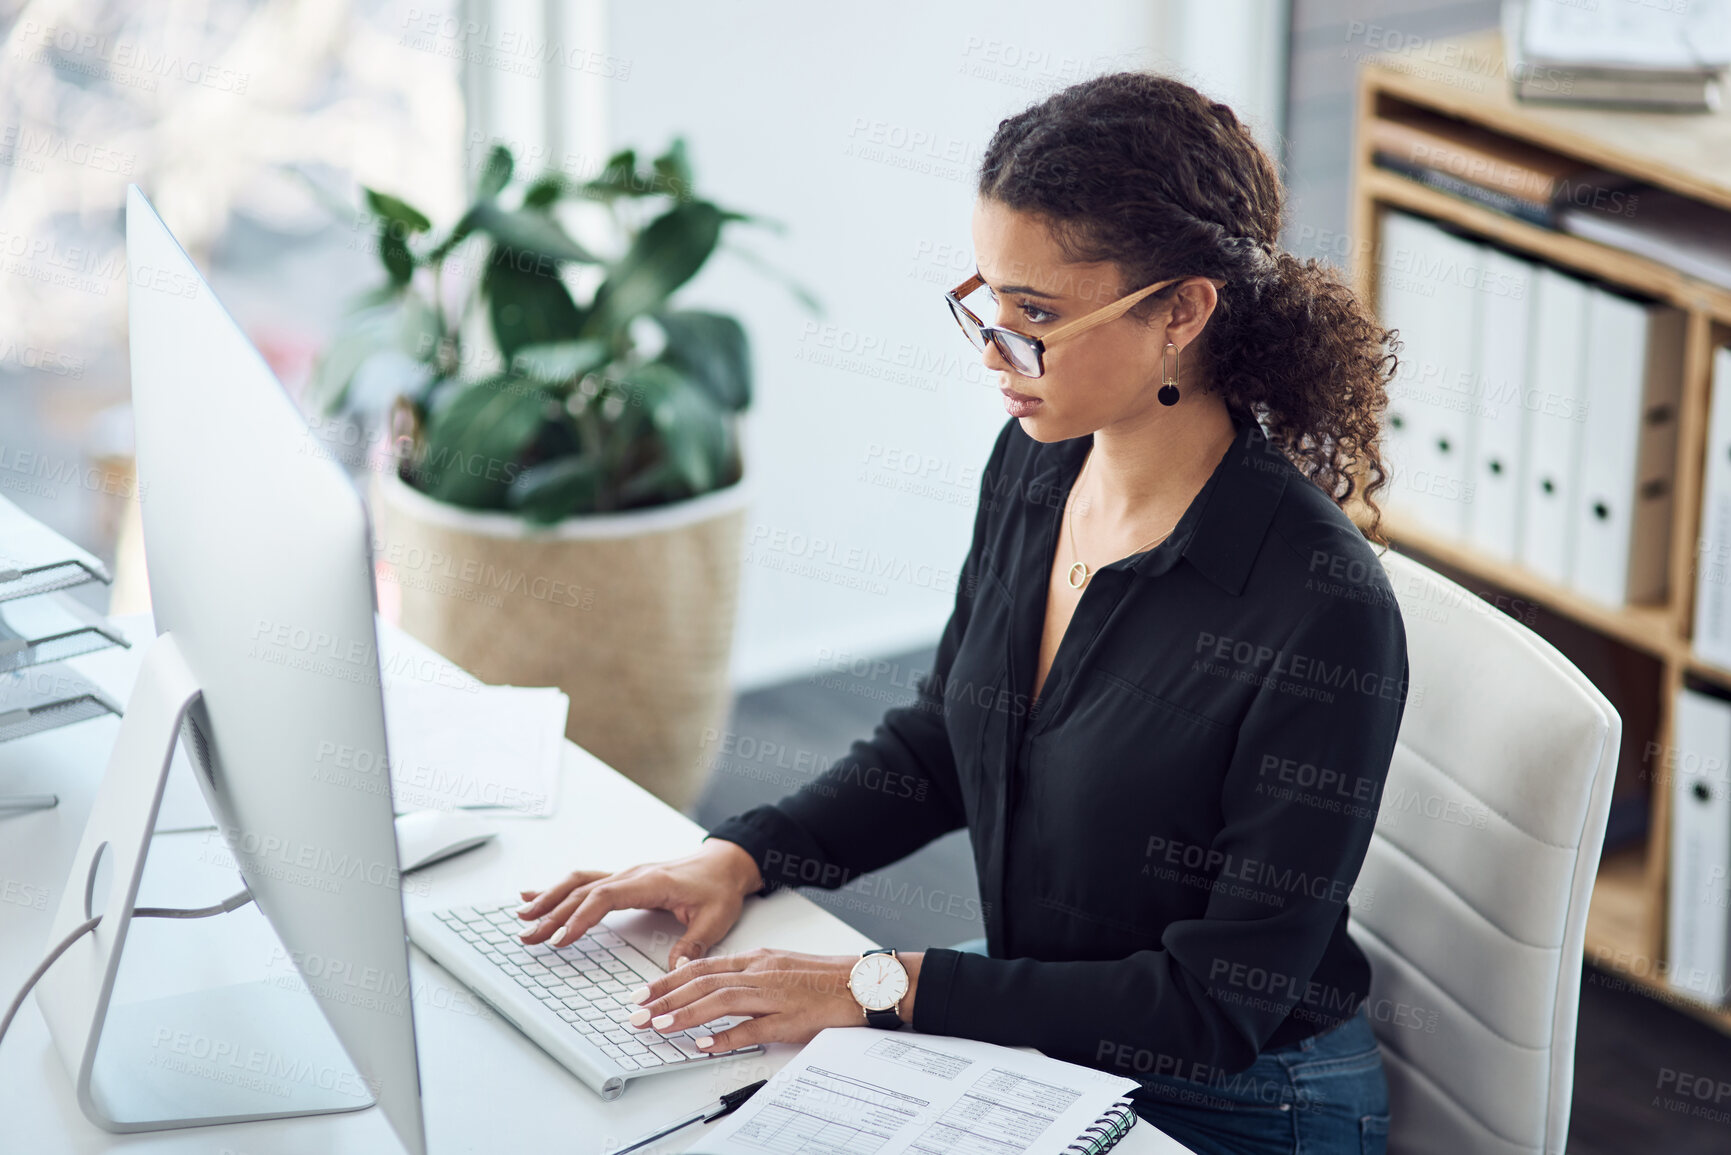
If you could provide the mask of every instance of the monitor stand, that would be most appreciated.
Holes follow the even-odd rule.
[[[357,1072],[310,991],[264,980],[147,1001],[110,1004],[176,739],[200,690],[171,632],[149,642],[50,933],[49,944],[58,943],[91,917],[101,915],[100,924],[66,951],[42,979],[35,995],[87,1118],[109,1132],[132,1132],[353,1111],[374,1105],[374,1091]]]

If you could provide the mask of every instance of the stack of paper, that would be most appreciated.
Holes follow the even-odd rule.
[[[1583,3],[1578,0],[1527,0],[1505,4],[1504,25],[1510,74],[1519,98],[1552,102],[1707,110],[1718,107],[1720,80],[1731,58],[1731,0],[1693,0],[1665,3]]]
[[[385,677],[384,700],[395,812],[431,809],[490,808],[514,811],[531,816],[547,816],[554,812],[569,700],[559,688],[462,685],[407,676]]]
[[[110,580],[102,562],[0,497],[0,742],[103,715],[122,713],[118,702],[61,661],[112,645],[126,645],[124,637],[83,606],[58,592],[94,580]]]
[[[1631,197],[1563,208],[1558,217],[1558,226],[1564,231],[1604,245],[1643,256],[1720,287],[1731,288],[1731,213],[1662,189],[1642,187]]]
[[[25,513],[7,499],[0,497],[0,601],[32,596],[78,585],[91,580],[110,581],[109,575],[100,561]]]
[[[129,646],[122,632],[67,594],[58,592],[0,603],[0,671],[11,671],[34,665],[65,660],[112,645]]]
[[[835,1155],[842,1152],[903,1153],[1017,1153],[1104,1152],[1135,1122],[1125,1097],[1138,1086],[1135,1080],[1022,1050],[963,1038],[889,1033],[867,1027],[825,1028],[742,1107],[692,1144],[690,1151],[713,1155]]]

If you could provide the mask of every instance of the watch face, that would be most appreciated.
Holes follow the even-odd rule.
[[[864,957],[855,964],[850,975],[849,986],[856,1000],[867,1010],[881,1010],[893,1008],[906,995],[908,987],[907,972],[901,963],[891,955],[875,954]]]

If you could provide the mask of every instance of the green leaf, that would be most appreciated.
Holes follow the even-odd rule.
[[[476,226],[478,205],[470,208],[459,220],[447,237],[430,251],[425,259],[428,265],[435,265],[443,261],[452,251],[472,234]]]
[[[673,474],[690,495],[704,493],[716,487],[726,468],[730,446],[727,433],[730,416],[698,385],[672,367],[660,362],[650,362],[635,368],[625,376],[638,401],[644,408],[661,445],[661,457],[673,466]]]
[[[734,222],[754,224],[765,227],[778,234],[785,234],[787,230],[786,224],[780,220],[755,214],[749,214],[733,210],[723,210],[722,219],[724,223]]]
[[[664,193],[682,202],[692,199],[694,182],[683,137],[675,137],[666,152],[652,161],[653,172],[658,179],[654,191]]]
[[[408,284],[412,277],[416,260],[407,246],[405,239],[391,221],[383,221],[381,225],[378,242],[380,258],[393,285],[400,286]]]
[[[472,208],[473,226],[491,236],[501,245],[517,254],[516,263],[526,268],[533,267],[537,262],[531,258],[545,258],[544,275],[556,274],[556,262],[600,263],[599,259],[582,247],[550,215],[534,210],[507,210],[491,201],[483,201]]]
[[[413,483],[432,497],[465,507],[487,509],[505,507],[507,490],[521,472],[520,456],[548,420],[549,395],[542,389],[508,377],[496,377],[466,386],[430,418],[426,431],[423,457],[413,467]]]
[[[567,383],[605,365],[613,356],[612,346],[608,342],[586,339],[527,345],[517,351],[511,362],[513,372],[550,385]]]
[[[714,250],[721,232],[720,209],[706,201],[695,201],[675,206],[642,229],[627,252],[614,264],[596,292],[582,336],[607,337],[639,315],[659,308],[669,295],[695,275]]]
[[[347,307],[349,313],[358,313],[384,304],[400,302],[405,296],[404,285],[387,281],[386,284],[369,289],[350,300]]]
[[[528,346],[573,340],[581,334],[585,318],[559,277],[532,271],[525,272],[511,261],[511,252],[496,245],[489,254],[481,286],[487,300],[495,342],[506,364],[511,364],[519,351]]]
[[[523,205],[527,208],[541,209],[554,204],[567,189],[567,182],[559,172],[550,172],[537,179],[526,191],[523,198]]]
[[[745,409],[751,401],[751,378],[748,340],[743,326],[733,317],[707,312],[686,310],[661,312],[654,315],[666,335],[667,344],[659,359],[672,365],[705,390],[716,403],[726,410],[735,412]]]
[[[507,492],[507,505],[524,515],[531,522],[549,524],[577,514],[595,512],[605,475],[600,463],[592,458],[579,455],[570,455],[529,467],[514,479]]]
[[[739,257],[765,275],[777,281],[811,313],[816,316],[824,316],[822,304],[815,295],[788,274],[777,268],[750,250],[728,244],[722,246],[729,252]]]
[[[497,196],[510,181],[514,165],[512,154],[504,144],[495,144],[491,150],[478,178],[476,196],[476,200],[488,200]]]
[[[437,357],[439,343],[443,336],[439,316],[429,303],[416,294],[406,294],[398,312],[396,330],[396,345],[406,355],[424,364],[429,364]]]
[[[694,493],[701,494],[716,488],[723,471],[727,449],[726,424],[727,416],[700,387],[688,382],[671,390],[651,411],[651,419],[662,436],[670,459],[676,464],[683,479]]]
[[[677,466],[670,460],[663,458],[623,480],[618,491],[618,507],[626,509],[665,504],[695,495],[687,487]]]
[[[349,388],[360,367],[374,355],[392,347],[396,340],[397,308],[374,306],[347,318],[315,364],[305,393],[305,402],[313,412],[327,414],[339,412],[347,401]]]
[[[636,155],[634,149],[624,149],[610,157],[600,174],[582,185],[580,190],[587,198],[609,202],[622,196],[637,196],[643,193],[636,172]]]
[[[409,234],[430,230],[431,222],[424,214],[397,197],[362,186],[370,212],[384,220],[399,223]]]

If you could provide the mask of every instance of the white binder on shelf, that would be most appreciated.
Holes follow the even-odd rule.
[[[1417,218],[1397,211],[1387,211],[1381,219],[1378,254],[1378,317],[1384,327],[1397,330],[1402,347],[1397,356],[1396,370],[1388,388],[1389,403],[1384,416],[1380,449],[1389,481],[1379,500],[1389,511],[1417,518],[1408,482],[1415,464],[1415,412],[1419,402],[1423,315],[1426,302],[1411,271],[1416,255],[1424,249],[1424,230],[1431,226]]]
[[[1667,915],[1667,979],[1672,988],[1714,1005],[1724,1002],[1727,991],[1728,904],[1731,900],[1731,788],[1726,765],[1731,756],[1731,702],[1685,687],[1676,702],[1675,760],[1670,779],[1672,807]]]
[[[1431,530],[1457,539],[1464,535],[1473,491],[1467,474],[1475,374],[1475,335],[1480,313],[1483,247],[1419,218],[1391,212],[1384,218],[1381,314],[1385,324],[1400,331],[1402,343],[1396,375],[1398,406],[1391,400],[1390,415],[1400,417],[1404,427],[1388,453],[1393,454],[1393,490],[1398,491],[1398,507]]]
[[[1662,602],[1666,596],[1686,314],[1676,308],[1637,302],[1595,285],[1588,290],[1584,378],[1587,406],[1582,428],[1582,469],[1574,508],[1572,584],[1584,593],[1611,606]]]
[[[1485,246],[1429,225],[1429,258],[1416,271],[1431,278],[1434,286],[1425,333],[1427,368],[1427,404],[1418,408],[1418,451],[1415,460],[1424,473],[1415,478],[1415,494],[1427,523],[1453,539],[1465,538],[1469,508],[1476,496],[1468,475],[1471,437],[1474,428],[1475,386],[1478,333],[1485,296],[1482,288]]]
[[[1536,266],[1531,262],[1487,246],[1483,268],[1487,290],[1481,314],[1477,352],[1477,389],[1467,474],[1474,491],[1467,510],[1467,536],[1470,543],[1488,555],[1512,562],[1518,557],[1523,495],[1520,476],[1525,424],[1529,342]]]
[[[1519,559],[1529,569],[1562,585],[1570,582],[1573,550],[1574,511],[1579,482],[1578,467],[1585,413],[1583,375],[1588,284],[1549,266],[1539,266],[1535,276],[1524,453],[1521,470],[1523,499]]]
[[[1699,658],[1731,669],[1731,349],[1719,348],[1714,355],[1700,531],[1695,546],[1693,647]]]

